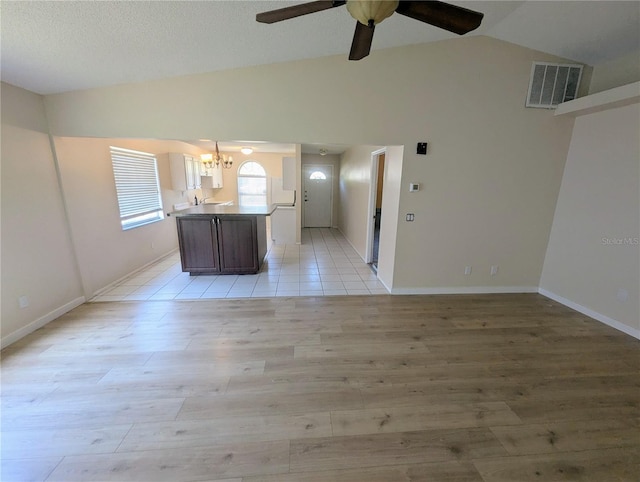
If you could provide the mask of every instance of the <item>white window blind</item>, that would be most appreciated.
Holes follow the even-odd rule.
[[[156,157],[152,154],[110,146],[110,149],[121,222],[123,231],[129,229],[153,222],[163,220],[163,208],[160,190]]]

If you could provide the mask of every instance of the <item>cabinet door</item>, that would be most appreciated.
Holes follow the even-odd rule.
[[[212,172],[213,180],[213,184],[214,188],[222,188],[223,186],[222,166],[218,165],[213,167]]]
[[[220,267],[222,273],[234,273],[241,274],[254,273],[259,270],[256,221],[255,217],[242,216],[230,216],[229,215],[219,217],[218,232],[218,244],[220,252]]]
[[[195,189],[200,189],[201,187],[201,169],[202,165],[200,161],[196,158],[191,158],[193,172],[194,188]]]
[[[190,156],[184,156],[184,161],[186,177],[186,181],[187,189],[191,190],[192,189],[196,189],[196,174],[199,181],[199,175],[196,171],[196,165],[193,158]]]
[[[176,217],[177,224],[179,245],[182,265],[182,270],[194,273],[211,273],[220,271],[220,267],[217,234],[216,226],[214,217]]]
[[[170,168],[172,184],[172,189],[178,191],[185,191],[189,189],[187,185],[186,164],[184,155],[179,153],[170,153],[169,156]]]

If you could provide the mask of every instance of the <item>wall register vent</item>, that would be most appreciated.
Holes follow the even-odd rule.
[[[558,104],[575,99],[577,97],[577,93],[582,73],[582,65],[572,64],[558,64],[542,62],[534,62],[532,66],[531,75],[527,97],[526,107],[551,109],[556,108]]]

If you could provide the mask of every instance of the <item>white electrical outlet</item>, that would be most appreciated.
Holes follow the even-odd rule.
[[[29,306],[29,301],[27,296],[25,295],[22,296],[20,296],[18,300],[20,309],[21,308],[25,308]]]
[[[492,265],[491,268],[490,273],[492,276],[497,274],[498,272],[498,265]]]
[[[621,289],[618,289],[617,293],[617,297],[616,295],[618,301],[623,302],[627,301],[629,296],[629,292],[625,289]]]
[[[472,272],[472,267],[470,266],[465,266],[464,273],[466,275],[470,275]]]

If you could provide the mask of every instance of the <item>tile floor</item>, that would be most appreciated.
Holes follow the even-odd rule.
[[[179,254],[176,253],[133,275],[95,297],[90,301],[121,301],[230,298],[259,298],[285,296],[315,296],[389,294],[383,284],[377,280],[377,276],[349,244],[339,231],[334,229],[308,228],[303,230],[301,245],[272,245],[260,273],[253,275],[206,275],[192,276],[181,271]]]

